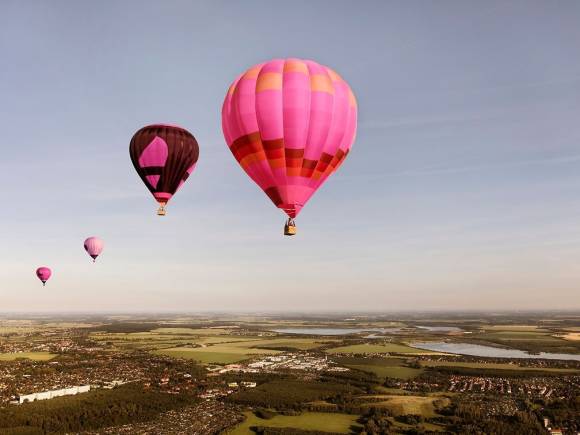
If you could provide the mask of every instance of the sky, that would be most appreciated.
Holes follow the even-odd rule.
[[[167,312],[236,311],[340,311],[580,309],[580,2],[573,0],[554,2],[533,0],[347,1],[154,1],[2,0],[0,19],[0,193],[4,203],[0,215],[0,312],[47,311]],[[350,85],[359,103],[358,135],[347,160],[310,201],[297,220],[299,234],[291,239],[282,235],[284,215],[244,173],[229,151],[221,131],[221,104],[232,79],[254,64],[285,56],[311,59],[335,69]],[[155,202],[133,169],[127,148],[134,131],[150,123],[178,123],[193,133],[201,146],[196,171],[169,204],[166,217],[157,217]],[[105,240],[105,251],[94,265],[83,250],[82,241],[93,234]],[[52,267],[53,276],[44,289],[33,272],[40,264]]]

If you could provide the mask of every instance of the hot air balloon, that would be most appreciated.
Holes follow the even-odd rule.
[[[38,278],[42,281],[43,285],[43,287],[51,276],[52,273],[50,268],[46,267],[42,266],[44,267],[40,267],[36,270],[36,274]]]
[[[199,149],[197,141],[191,133],[181,127],[162,124],[145,126],[135,133],[130,143],[130,156],[137,173],[160,205],[157,215],[165,215],[165,207],[167,203],[175,193],[187,179],[196,165],[199,155]]]
[[[104,247],[104,242],[100,238],[96,237],[88,237],[84,242],[84,248],[87,252],[93,259],[93,262],[95,262],[97,257],[101,254]]]
[[[357,105],[354,95],[346,82],[333,70],[310,60],[290,59],[277,59],[254,66],[238,77],[229,88],[222,107],[222,128],[227,143],[234,156],[243,169],[266,194],[278,208],[282,209],[288,216],[284,231],[285,235],[294,235],[296,231],[294,219],[314,193],[342,163],[348,154],[355,137],[357,120]]]

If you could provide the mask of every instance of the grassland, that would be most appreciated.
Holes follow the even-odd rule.
[[[274,428],[290,428],[314,431],[321,431],[345,434],[351,433],[351,427],[361,427],[356,421],[359,416],[355,415],[336,413],[329,413],[307,412],[297,416],[289,416],[277,415],[270,419],[261,419],[250,412],[245,412],[246,420],[235,428],[227,432],[226,435],[252,435],[256,433],[251,431],[249,427],[256,426],[260,426]]]
[[[562,336],[560,337],[565,340],[576,341],[580,341],[580,332],[570,332],[572,333],[568,333]]]
[[[489,343],[532,352],[538,352],[569,353],[576,354],[580,353],[580,341],[565,340],[562,336],[554,336],[554,332],[539,329],[531,330],[522,329],[520,330],[489,330],[474,334],[469,337],[469,341],[475,342],[481,344],[485,344]]]
[[[13,361],[21,358],[33,360],[38,361],[47,361],[52,359],[58,355],[47,352],[20,352],[18,353],[0,353],[0,361]]]
[[[492,331],[500,331],[523,332],[547,332],[547,330],[539,327],[535,325],[518,325],[508,324],[504,325],[498,324],[500,325],[486,325],[481,329]]]
[[[345,358],[337,358],[336,360],[339,364],[352,369],[373,373],[379,378],[383,379],[387,377],[403,379],[411,379],[417,376],[423,372],[423,369],[410,368],[405,366],[405,359],[401,358],[363,358],[347,357]]]
[[[175,328],[164,327],[162,328],[158,328],[148,331],[153,334],[167,334],[190,335],[219,335],[228,334],[232,331],[239,328],[190,328],[175,327]]]
[[[535,331],[515,331],[511,330],[509,331],[497,331],[489,332],[487,331],[481,334],[478,334],[477,337],[495,340],[508,341],[555,341],[555,338],[547,333],[543,332]]]
[[[368,372],[373,373],[379,378],[385,379],[386,377],[402,379],[406,380],[415,378],[422,373],[423,369],[417,369],[401,366],[387,366],[365,365],[348,365],[349,368]]]
[[[389,343],[380,345],[370,344],[355,344],[357,345],[344,346],[328,349],[327,352],[331,354],[342,353],[360,354],[371,353],[387,353],[410,354],[437,354],[437,352],[432,352],[414,348],[405,345],[393,343]]]
[[[205,347],[189,348],[185,347],[181,347],[157,350],[152,353],[164,355],[176,358],[181,358],[192,359],[204,363],[228,364],[245,360],[254,355],[273,354],[280,353],[278,351],[263,349],[250,349],[246,347],[241,347],[230,344],[222,344]]]
[[[179,327],[173,328],[164,327],[145,332],[118,333],[100,332],[91,334],[91,338],[109,343],[115,349],[138,349],[150,351],[154,353],[179,358],[193,359],[203,363],[211,363],[226,364],[245,360],[255,355],[276,354],[283,350],[312,350],[335,340],[329,339],[321,340],[310,338],[284,338],[230,335],[234,328],[200,328],[196,329]]]
[[[376,407],[383,407],[388,409],[394,416],[411,414],[420,415],[427,418],[436,416],[436,409],[435,402],[440,401],[443,406],[449,404],[449,399],[439,396],[424,396],[402,395],[365,395],[358,398],[364,405]]]
[[[568,373],[579,373],[580,370],[576,369],[554,368],[521,367],[515,364],[501,363],[476,363],[456,361],[421,361],[420,364],[424,367],[462,367],[478,369],[496,369],[503,370],[536,371],[559,373],[565,374]]]

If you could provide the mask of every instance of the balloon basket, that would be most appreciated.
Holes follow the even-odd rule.
[[[284,235],[287,236],[292,236],[296,235],[297,231],[297,229],[295,223],[293,219],[289,218],[284,227]]]
[[[160,216],[164,216],[166,215],[165,204],[162,204],[157,211],[157,215]]]

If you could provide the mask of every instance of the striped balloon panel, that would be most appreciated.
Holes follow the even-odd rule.
[[[254,66],[238,77],[229,88],[222,107],[222,126],[226,141],[235,158],[245,171],[264,191],[276,206],[282,209],[291,217],[295,217],[313,194],[340,165],[348,154],[356,134],[357,110],[356,100],[348,84],[335,72],[329,68],[308,60],[290,59],[285,60],[278,59]]]
[[[196,140],[191,133],[181,127],[159,124],[145,127],[136,132],[130,143],[130,157],[137,172],[144,183],[159,203],[167,203],[188,178],[194,168],[199,156],[199,148]]]

